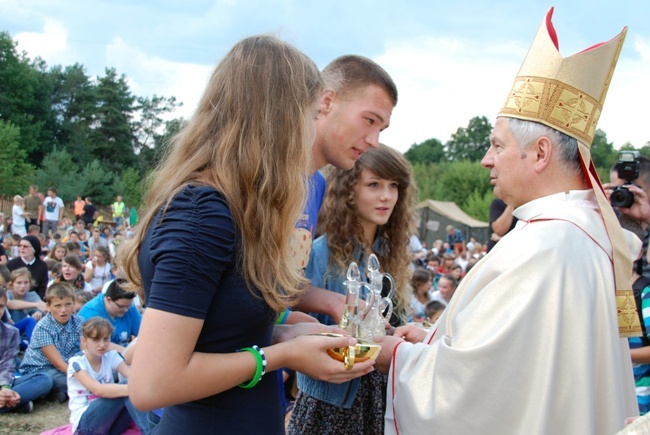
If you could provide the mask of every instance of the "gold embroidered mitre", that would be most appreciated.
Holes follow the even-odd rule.
[[[608,42],[598,44],[572,56],[564,58],[560,55],[556,33],[551,20],[553,12],[551,7],[542,23],[514,82],[513,88],[498,116],[503,116],[539,122],[575,138],[589,147],[593,139],[597,124],[614,69],[627,32],[627,28]]]
[[[626,27],[610,41],[595,45],[570,57],[564,58],[560,55],[557,36],[551,20],[554,8],[550,8],[542,23],[515,80],[512,88],[498,116],[538,122],[577,139],[584,174],[589,186],[594,189],[613,250],[613,259],[619,327],[619,335],[627,337],[641,335],[641,328],[631,285],[632,261],[626,241],[616,217],[604,193],[589,151],[613,73],[627,32]]]

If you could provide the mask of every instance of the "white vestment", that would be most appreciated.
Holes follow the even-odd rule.
[[[638,415],[628,341],[619,337],[611,248],[592,190],[557,194],[532,201],[514,210],[519,222],[464,278],[445,311],[422,344],[401,343],[396,349],[389,374],[385,434],[612,434],[623,428],[625,417]],[[635,258],[640,250],[640,241],[626,232]]]

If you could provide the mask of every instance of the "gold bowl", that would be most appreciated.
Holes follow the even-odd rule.
[[[374,343],[368,343],[358,339],[355,346],[349,346],[345,347],[328,349],[327,352],[333,359],[343,362],[346,369],[351,370],[355,362],[362,362],[371,359],[376,359],[381,350],[381,345]],[[315,335],[326,336],[339,338],[345,336],[341,334],[325,333],[314,334]]]

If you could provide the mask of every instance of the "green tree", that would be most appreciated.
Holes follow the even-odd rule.
[[[133,96],[124,75],[119,75],[114,68],[107,68],[104,76],[93,79],[88,76],[83,65],[77,64],[65,67],[58,65],[49,68],[42,59],[29,60],[25,52],[18,53],[16,43],[7,32],[0,32],[0,120],[9,121],[19,129],[20,149],[26,151],[27,161],[36,167],[41,167],[45,158],[55,150],[67,150],[78,167],[77,172],[97,159],[105,171],[118,173],[129,167],[136,167],[143,173],[147,172],[159,153],[159,146],[167,136],[169,123],[162,120],[182,104],[173,97],[154,96],[150,98]]]
[[[650,142],[649,142],[639,149],[640,154],[648,158],[650,158]]]
[[[132,124],[135,140],[135,148],[136,152],[140,152],[143,148],[154,148],[156,145],[156,141],[160,136],[164,136],[166,132],[166,124],[163,118],[164,115],[171,113],[183,104],[176,102],[175,96],[168,98],[154,95],[152,98],[142,97],[137,97],[137,104],[134,108],[136,112],[135,120]]]
[[[594,136],[590,150],[592,159],[596,168],[610,168],[617,159],[618,153],[614,148],[613,143],[608,141],[606,133],[602,129],[597,129]]]
[[[34,168],[27,162],[25,150],[21,148],[20,139],[20,129],[11,123],[0,120],[0,174],[2,174],[2,190],[0,193],[8,195],[22,194],[28,190],[28,186],[33,182]]]
[[[413,175],[417,185],[419,200],[432,199],[442,201],[453,201],[469,215],[481,220],[487,220],[490,202],[494,198],[489,180],[488,171],[480,166],[479,162],[460,161],[438,164],[427,164],[417,163],[413,165]]]
[[[442,172],[441,165],[439,164],[412,163],[413,175],[417,186],[419,202],[428,199],[440,199],[443,195],[442,190],[442,186],[437,182]]]
[[[147,184],[145,181],[143,184],[143,178],[135,168],[127,168],[118,176],[114,176],[112,182],[112,190],[115,195],[122,195],[125,203],[128,207],[134,207],[139,210],[141,206],[145,188]]]
[[[462,160],[479,161],[482,159],[490,145],[490,134],[492,130],[492,126],[486,116],[475,117],[470,120],[467,128],[458,128],[456,132],[452,136],[445,146],[446,153],[449,160],[458,161]]]
[[[432,138],[421,143],[412,145],[406,153],[404,153],[405,158],[412,164],[421,163],[425,164],[442,162],[446,160],[446,158],[443,144],[438,139]]]
[[[82,65],[76,64],[65,68],[58,66],[52,67],[49,74],[52,85],[52,108],[58,121],[54,135],[55,145],[60,149],[67,148],[77,163],[81,166],[91,163],[95,158],[92,147],[85,145],[90,142],[91,126],[95,118],[96,99],[94,86]]]
[[[444,169],[441,174],[437,182],[442,188],[442,193],[440,200],[452,201],[462,207],[469,195],[476,190],[478,195],[482,196],[487,192],[492,190],[489,180],[489,173],[486,169],[482,168],[479,162],[462,161],[444,165]]]
[[[106,170],[99,161],[96,159],[84,167],[79,178],[79,191],[76,193],[85,196],[91,196],[96,204],[110,204],[114,196],[114,192],[111,186],[115,174]]]
[[[163,133],[154,135],[153,147],[148,146],[142,147],[138,156],[138,167],[141,174],[148,174],[155,168],[167,152],[173,138],[183,127],[187,122],[182,118],[176,118],[165,122],[165,127]]]
[[[7,32],[0,32],[0,116],[5,120],[11,122],[20,129],[20,146],[27,154],[29,162],[39,163],[31,158],[32,153],[38,152],[39,142],[44,121],[35,116],[35,107],[40,103],[36,98],[40,75],[29,60],[24,52],[19,54],[16,49],[16,44]]]
[[[68,203],[75,200],[77,195],[82,191],[82,185],[78,166],[72,159],[72,155],[65,150],[59,150],[55,149],[44,158],[41,166],[36,172],[36,180],[40,190],[44,192],[51,186],[56,187],[58,196],[62,198],[64,202]]]
[[[128,167],[134,166],[136,158],[134,152],[134,138],[131,126],[131,119],[133,115],[135,98],[130,91],[124,75],[118,77],[114,69],[108,68],[104,77],[99,78],[95,91],[96,95],[94,119],[91,125],[92,131],[85,146],[91,147],[94,157],[98,159],[107,170],[114,172],[118,172]]]
[[[635,148],[629,141],[627,142],[625,142],[622,146],[621,144],[620,150],[635,150]]]
[[[482,195],[477,188],[467,197],[465,202],[460,207],[469,215],[477,219],[485,222],[489,222],[489,210],[491,203],[494,198],[494,195],[492,191],[484,192]]]

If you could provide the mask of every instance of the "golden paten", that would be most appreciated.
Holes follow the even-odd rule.
[[[368,343],[358,339],[355,346],[351,346],[327,349],[328,354],[335,360],[343,362],[347,370],[351,370],[355,362],[362,362],[370,359],[375,360],[380,352],[381,346],[375,343]],[[339,338],[345,336],[341,334],[327,333],[312,334],[317,335]]]

